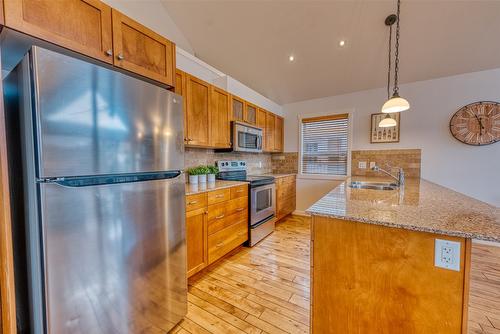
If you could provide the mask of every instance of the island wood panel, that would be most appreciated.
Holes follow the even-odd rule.
[[[113,62],[112,53],[113,49],[112,40],[112,19],[111,8],[99,0],[68,0],[64,1],[44,0],[3,0],[4,4],[5,24],[8,27],[86,55],[109,63]]]
[[[171,86],[175,86],[175,44],[167,39],[121,13],[113,8],[112,13],[113,33],[114,65]]]
[[[231,147],[230,132],[230,108],[231,101],[230,94],[227,92],[214,86],[211,86],[211,104],[212,102],[210,121],[210,146],[217,148],[227,148]]]
[[[470,257],[470,248],[464,239],[388,227],[313,216],[313,254],[320,254],[313,257],[312,327],[314,333],[467,333],[462,322],[466,308],[464,297],[467,280],[466,258]],[[436,237],[461,242],[461,267],[459,272],[434,267],[434,244]]]
[[[189,277],[201,270],[208,264],[207,241],[207,214],[206,207],[186,212],[186,235],[187,257],[187,276]]]
[[[191,75],[187,75],[186,82],[186,108],[185,113],[187,145],[194,146],[206,147],[210,146],[209,129],[211,125],[210,114],[211,103],[210,102],[210,84]]]
[[[14,277],[13,252],[11,221],[10,201],[9,178],[6,139],[6,133],[4,109],[3,102],[0,105],[0,334],[12,334],[16,332],[16,307]],[[3,85],[0,80],[0,91],[3,91]]]

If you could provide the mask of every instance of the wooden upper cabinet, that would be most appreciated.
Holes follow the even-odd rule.
[[[266,144],[267,144],[264,150],[268,152],[274,151],[275,141],[275,119],[276,119],[275,115],[269,112],[267,112],[266,117]]]
[[[186,77],[186,97],[185,124],[186,131],[185,135],[186,144],[192,146],[210,146],[209,136],[211,107],[210,96],[211,85],[204,81],[187,74]]]
[[[232,95],[231,98],[231,120],[236,121],[245,121],[244,117],[245,111],[244,112],[245,106],[245,101],[236,96]]]
[[[171,86],[175,86],[175,44],[158,34],[117,11],[112,9],[113,33],[114,65]]]
[[[109,63],[113,63],[112,50],[112,11],[110,7],[97,0],[68,0],[64,1],[50,0],[4,0],[5,24],[8,27],[86,55]]]
[[[230,138],[230,105],[231,101],[230,94],[223,90],[213,86],[211,86],[211,104],[212,102],[210,120],[210,146],[218,148],[227,148],[231,147]]]
[[[283,152],[284,130],[284,121],[283,117],[275,116],[275,126],[274,141],[275,139],[274,151],[281,152]]]
[[[245,102],[245,112],[244,116],[245,122],[252,124],[256,124],[257,106],[254,105],[248,102]]]
[[[266,151],[267,151],[267,147],[266,128],[266,117],[267,113],[266,110],[259,108],[257,109],[256,120],[256,125],[261,128],[262,128],[263,132],[263,150]]]

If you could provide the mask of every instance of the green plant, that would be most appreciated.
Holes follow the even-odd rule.
[[[218,174],[219,170],[217,166],[211,165],[207,166],[207,167],[209,171],[209,174]]]
[[[208,166],[201,165],[201,166],[198,167],[198,168],[200,172],[198,175],[200,175],[209,174],[209,170]]]
[[[196,166],[198,167],[192,167],[187,169],[187,173],[190,175],[200,175],[204,173],[200,170],[200,166]]]

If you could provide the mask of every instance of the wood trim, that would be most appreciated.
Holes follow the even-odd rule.
[[[13,253],[11,223],[10,200],[7,153],[4,107],[3,102],[0,105],[0,206],[0,299],[0,307],[1,311],[0,328],[2,334],[12,334],[16,332],[16,308],[14,278]],[[0,81],[0,90],[3,90],[3,85]]]
[[[322,116],[308,118],[304,118],[300,121],[303,123],[308,123],[322,121],[337,120],[344,119],[348,119],[349,114],[338,114],[334,115]]]
[[[464,277],[463,296],[463,300],[462,323],[462,327],[461,334],[468,334],[468,315],[469,314],[468,309],[470,290],[470,279],[471,261],[472,239],[465,239],[464,262]]]

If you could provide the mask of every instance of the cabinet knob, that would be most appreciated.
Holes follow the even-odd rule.
[[[122,53],[121,53],[117,55],[117,58],[120,60],[124,60],[124,57]]]
[[[110,49],[105,52],[107,56],[112,56],[113,54],[112,50]]]

